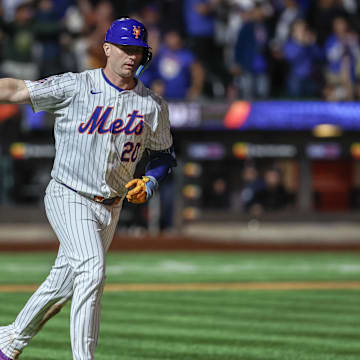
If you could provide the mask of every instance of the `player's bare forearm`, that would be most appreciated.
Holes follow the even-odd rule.
[[[28,89],[26,86],[24,81],[22,80],[11,78],[4,78],[0,80],[0,103],[5,104],[3,103],[18,104],[31,104],[30,95]]]

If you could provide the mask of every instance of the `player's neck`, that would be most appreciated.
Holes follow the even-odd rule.
[[[133,77],[125,78],[120,76],[112,71],[109,67],[105,67],[104,69],[104,73],[108,80],[118,87],[124,90],[129,90],[133,89],[136,85],[136,81]]]

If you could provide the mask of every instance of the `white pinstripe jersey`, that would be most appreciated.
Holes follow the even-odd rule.
[[[44,110],[55,114],[55,124],[54,129],[56,153],[53,169],[51,175],[54,179],[88,195],[97,195],[105,197],[124,196],[126,192],[124,185],[133,178],[136,165],[146,148],[153,150],[163,150],[169,148],[172,144],[167,103],[147,88],[138,80],[136,87],[131,90],[123,90],[118,88],[107,79],[102,68],[78,73],[66,73],[62,75],[57,75],[38,81],[24,81],[30,92],[31,103],[35,112]]]

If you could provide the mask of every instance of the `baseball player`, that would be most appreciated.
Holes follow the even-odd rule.
[[[70,323],[73,360],[93,360],[98,338],[100,315],[100,304],[105,278],[105,256],[113,237],[124,198],[136,204],[144,203],[150,198],[161,182],[176,164],[172,146],[167,103],[144,86],[136,76],[142,72],[151,59],[151,52],[147,40],[147,32],[142,23],[130,18],[122,18],[113,22],[106,34],[103,47],[107,60],[106,67],[78,73],[67,73],[36,81],[26,81],[8,78],[0,80],[0,103],[31,104],[35,112],[40,111],[52,112],[55,116],[54,130],[56,154],[51,174],[52,178],[46,190],[45,207],[48,219],[59,240],[60,245],[56,260],[48,277],[28,301],[13,323],[7,326],[0,327],[0,360],[16,360],[24,348],[48,320],[57,313],[68,300],[72,298]],[[148,151],[149,159],[143,178],[133,179],[135,168],[144,151]]]

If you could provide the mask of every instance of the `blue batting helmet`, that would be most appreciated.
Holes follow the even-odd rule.
[[[144,55],[140,65],[141,65],[142,69],[137,73],[140,74],[148,64],[152,58],[152,54],[149,46],[147,42],[147,31],[144,25],[140,22],[134,19],[128,17],[124,17],[114,21],[110,26],[106,33],[104,42],[107,42],[120,45],[133,45],[137,46],[144,47]]]
[[[109,28],[106,33],[105,38],[105,42],[108,42],[121,45],[134,45],[149,48],[149,46],[147,43],[147,32],[143,24],[135,19],[127,18],[122,18],[114,21]]]

